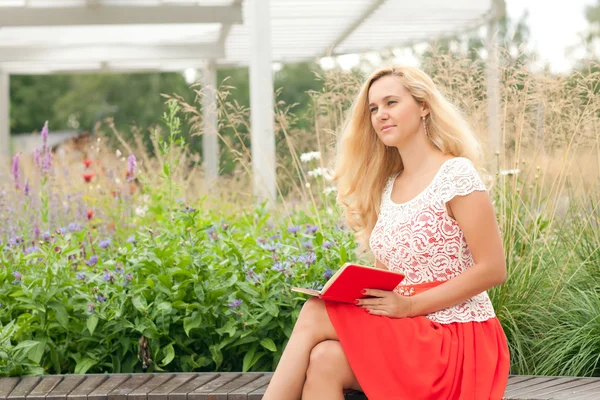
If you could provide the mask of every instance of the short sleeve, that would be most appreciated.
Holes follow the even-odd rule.
[[[444,203],[446,203],[456,196],[464,196],[476,191],[485,191],[487,190],[479,174],[470,159],[460,157],[453,162],[445,172],[439,189],[440,191],[440,196]]]

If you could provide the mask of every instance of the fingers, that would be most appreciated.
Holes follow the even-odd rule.
[[[364,289],[363,292],[364,295],[366,295],[378,297],[385,297],[391,293],[392,292],[375,289]]]

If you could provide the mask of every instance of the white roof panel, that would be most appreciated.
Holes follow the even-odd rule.
[[[77,52],[81,51],[81,66],[129,64],[165,68],[174,63],[196,65],[203,59],[210,58],[224,65],[245,65],[250,61],[247,17],[247,0],[0,0],[0,69],[18,66],[21,72],[29,65],[38,72],[41,65],[77,68]],[[480,26],[490,15],[493,0],[421,0],[417,2],[405,0],[270,0],[272,60],[282,62],[311,60],[328,55],[380,50],[438,38]],[[118,48],[115,54],[110,54],[110,49]]]

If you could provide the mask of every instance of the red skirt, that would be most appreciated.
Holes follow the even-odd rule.
[[[420,400],[467,400],[502,399],[506,388],[510,366],[509,351],[505,334],[497,318],[492,318],[483,322],[475,322],[440,324],[423,316],[398,319],[372,315],[357,305],[325,301],[327,312],[351,367],[368,400]],[[415,294],[425,289],[415,285]]]

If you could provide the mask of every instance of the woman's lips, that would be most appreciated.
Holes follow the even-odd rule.
[[[394,127],[396,126],[394,125],[387,125],[383,127],[382,128],[382,132],[386,132],[393,128]]]

